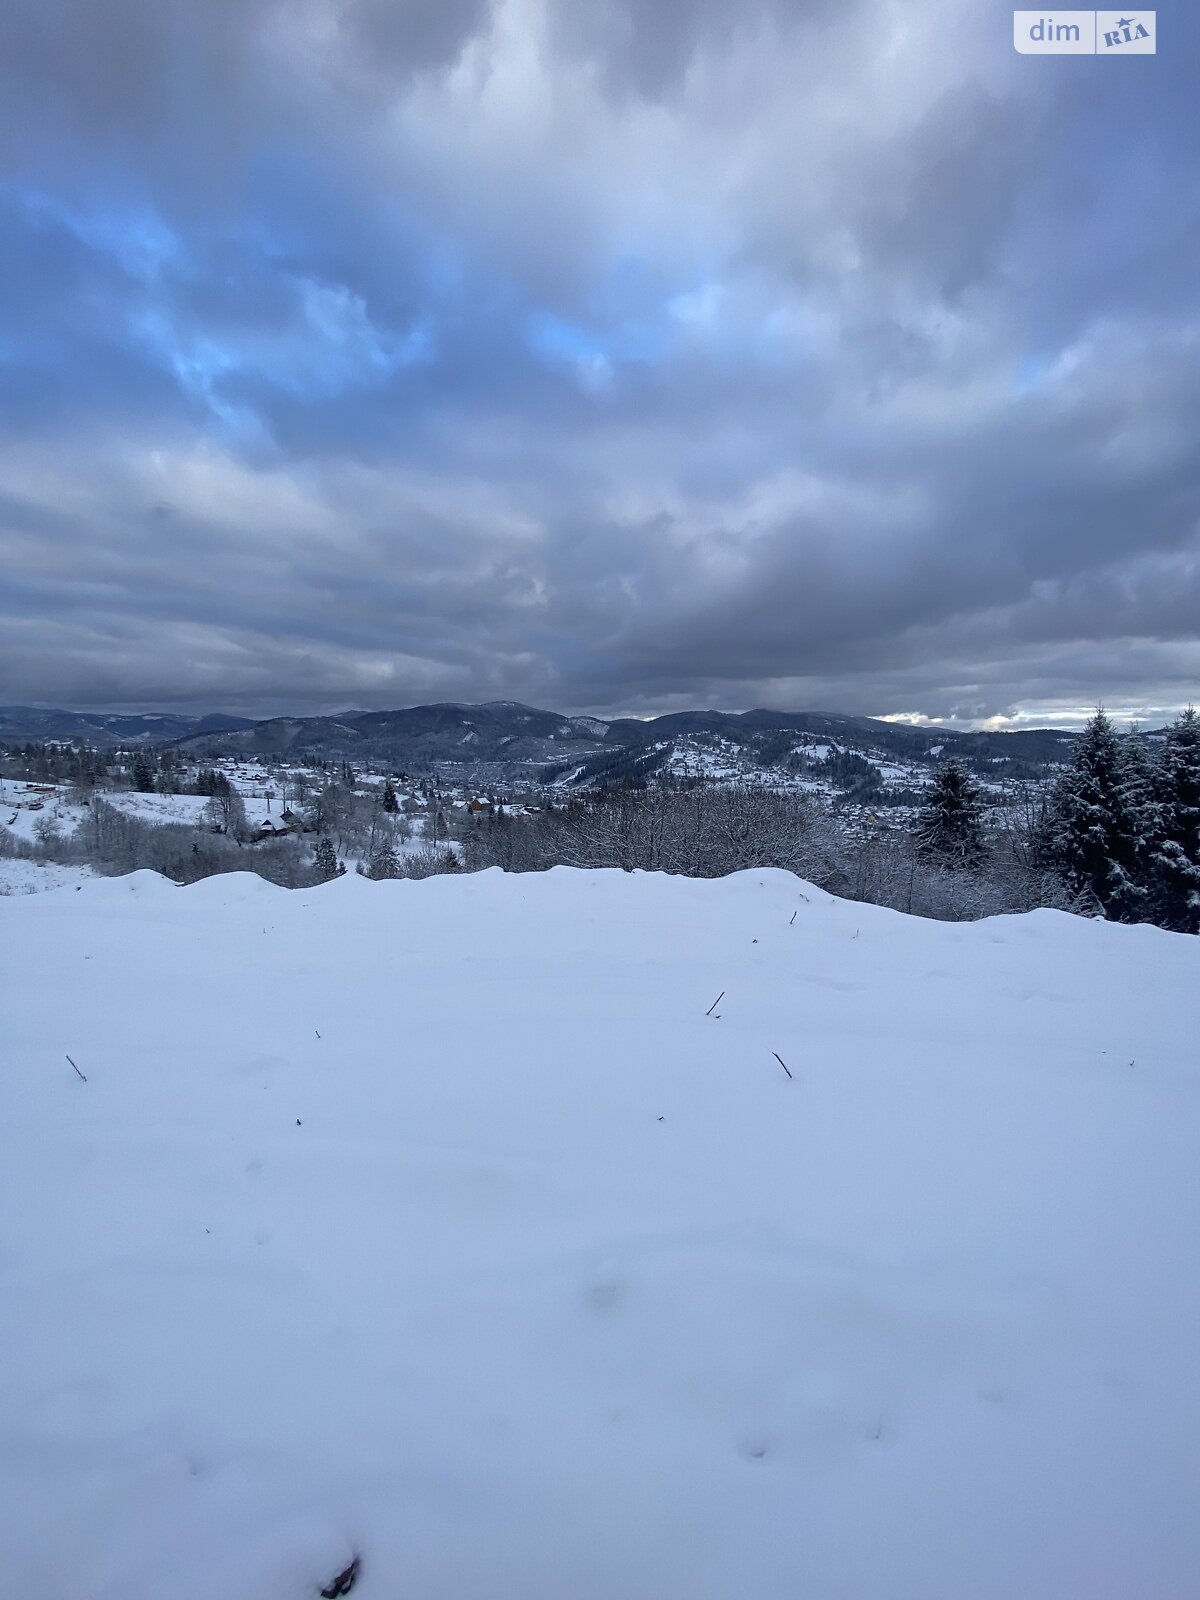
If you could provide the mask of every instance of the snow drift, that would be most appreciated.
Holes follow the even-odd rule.
[[[834,900],[780,872],[705,881],[564,871],[375,884],[351,877],[302,893],[239,874],[180,889],[146,873],[0,902],[4,1030],[0,1097],[0,1566],[15,1591],[46,1600],[281,1600],[313,1595],[358,1552],[362,1600],[1193,1600],[1200,1594],[1198,1288],[1200,940],[1043,913],[952,927]]]

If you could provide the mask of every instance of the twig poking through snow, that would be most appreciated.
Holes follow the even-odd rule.
[[[793,1075],[782,1058],[777,1052],[772,1051],[771,1053],[783,1068],[789,1079],[793,1079]]]
[[[721,991],[721,992],[708,1009],[708,1011],[704,1015],[711,1016],[717,1004],[719,1004],[724,995],[725,991]]]
[[[349,1594],[359,1574],[360,1568],[360,1557],[354,1556],[350,1564],[327,1584],[320,1592],[322,1600],[338,1600],[338,1598]]]
[[[68,1053],[66,1058],[80,1079],[86,1083],[88,1081],[85,1075],[80,1070]]]
[[[796,919],[797,911],[793,911],[792,916],[789,922],[789,926],[793,925]]]

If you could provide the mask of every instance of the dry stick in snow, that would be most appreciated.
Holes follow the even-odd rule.
[[[319,1591],[324,1600],[332,1600],[349,1594],[355,1583],[359,1574],[361,1565],[360,1557],[355,1555],[348,1566]]]
[[[790,1071],[786,1064],[777,1052],[772,1051],[771,1053],[783,1068],[789,1079],[793,1079],[793,1075]]]
[[[792,916],[789,922],[789,926],[793,925],[795,921],[797,913],[794,910]]]
[[[721,992],[705,1014],[707,1016],[711,1015],[717,1004],[719,1004],[724,995],[725,991],[721,991]]]
[[[66,1055],[66,1058],[80,1079],[86,1083],[88,1081],[85,1075],[80,1070],[69,1055]]]

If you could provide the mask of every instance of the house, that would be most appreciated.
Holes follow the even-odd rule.
[[[269,839],[287,836],[292,830],[282,817],[277,821],[267,816],[258,823],[252,836],[252,842],[260,842]]]

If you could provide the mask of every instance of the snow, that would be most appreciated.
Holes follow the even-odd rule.
[[[93,877],[92,869],[83,865],[68,865],[31,860],[0,858],[0,896],[25,895],[51,889],[76,886]]]
[[[44,1600],[273,1600],[310,1596],[361,1551],[363,1599],[626,1600],[1195,1600],[1199,1553],[1195,1331],[1200,1313],[1198,1012],[1200,939],[1038,913],[968,925],[935,924],[832,899],[780,872],[750,872],[717,882],[562,870],[373,883],[354,876],[291,894],[241,873],[179,888],[147,872],[0,903],[5,1049],[0,1078],[0,1552],[21,1591]]]
[[[76,801],[67,788],[50,785],[35,785],[9,779],[0,779],[0,827],[27,843],[36,840],[39,825],[44,824],[65,835],[71,834],[87,814],[86,808]]]
[[[0,779],[0,825],[22,840],[34,841],[39,823],[49,822],[59,834],[70,836],[89,813],[69,787],[35,786],[10,779]],[[111,807],[153,825],[176,824],[188,826],[205,826],[207,797],[191,794],[165,794],[118,790],[98,790],[98,798]],[[231,765],[223,769],[242,796],[248,822],[253,826],[269,818],[277,819],[284,804],[267,776],[259,769],[249,769]]]
[[[154,825],[173,824],[203,826],[207,819],[208,798],[200,795],[129,792],[102,793],[101,798],[115,809]],[[251,794],[239,790],[242,794],[247,821],[253,826],[269,819],[278,821],[283,802],[277,800],[270,806],[263,793]]]

